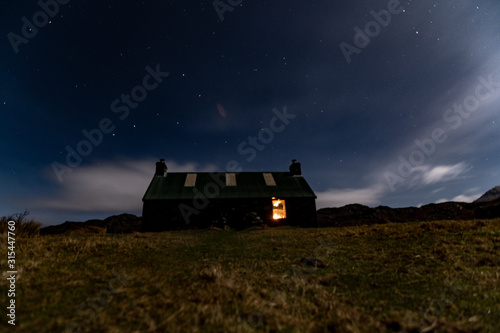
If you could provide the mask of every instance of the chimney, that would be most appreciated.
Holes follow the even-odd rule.
[[[156,165],[155,176],[159,176],[164,177],[166,173],[168,168],[167,167],[164,159],[160,159],[160,161],[155,163],[157,164]]]
[[[302,175],[301,168],[301,164],[294,159],[293,158],[292,163],[289,168],[290,174],[290,175],[294,176],[298,175]]]

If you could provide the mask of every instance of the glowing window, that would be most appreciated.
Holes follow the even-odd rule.
[[[280,219],[284,219],[286,218],[286,214],[285,201],[281,199],[272,198],[273,212],[273,219],[277,220]]]

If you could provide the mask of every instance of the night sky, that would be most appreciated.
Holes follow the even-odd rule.
[[[32,217],[49,224],[105,217],[126,212],[141,215],[143,195],[153,175],[155,161],[165,157],[170,172],[199,171],[225,171],[237,165],[243,171],[287,171],[292,158],[301,162],[304,176],[318,196],[317,207],[337,207],[352,203],[404,207],[451,200],[469,202],[500,183],[500,2],[496,0],[472,1],[284,1],[114,1],[1,1],[0,92],[0,216],[29,210]]]

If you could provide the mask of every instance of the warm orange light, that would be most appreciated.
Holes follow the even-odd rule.
[[[272,202],[273,206],[273,219],[277,220],[286,218],[285,200],[275,199],[273,198]]]
[[[277,213],[276,212],[273,216],[273,219],[282,219],[286,217],[283,215],[281,215]]]

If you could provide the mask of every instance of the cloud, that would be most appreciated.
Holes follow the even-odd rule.
[[[463,202],[470,203],[477,199],[481,196],[480,194],[468,195],[463,194],[456,196],[450,200],[450,199],[443,198],[436,201],[436,203],[449,202],[447,201],[459,202]]]
[[[452,201],[463,202],[471,202],[477,199],[482,195],[480,194],[468,195],[462,194],[452,198],[451,202]]]
[[[67,176],[58,191],[50,197],[34,199],[36,209],[78,213],[91,212],[113,212],[120,213],[142,210],[142,198],[153,176],[155,167],[155,158],[149,158],[142,160],[125,160],[114,162],[107,162],[97,166],[81,166],[74,170],[72,174]],[[173,161],[166,161],[168,172],[200,172],[215,171],[216,167],[211,165],[203,166],[193,163],[180,164]]]
[[[316,193],[317,195],[317,208],[334,207],[340,207],[349,204],[357,203],[367,205],[375,205],[380,203],[380,198],[384,193],[383,186],[379,185],[365,188],[357,189],[347,188],[349,189],[329,189],[325,191]]]
[[[425,185],[436,183],[443,182],[455,179],[457,177],[465,170],[466,166],[463,162],[452,165],[441,165],[430,168],[424,169],[421,175],[422,179]]]
[[[493,151],[498,149],[498,140],[493,140],[498,129],[495,123],[498,111],[497,105],[500,98],[500,89],[496,88],[500,82],[500,52],[494,52],[483,59],[481,64],[471,64],[461,77],[453,81],[446,81],[442,84],[437,85],[426,98],[419,97],[422,101],[419,105],[422,116],[418,117],[415,130],[409,129],[406,134],[402,134],[393,147],[389,147],[392,156],[402,156],[408,160],[412,152],[416,151],[425,152],[426,163],[445,164],[452,160],[461,159],[467,161],[474,159],[477,152],[477,147],[481,147],[485,151]],[[471,112],[459,113],[455,109],[457,105],[463,105],[472,100],[478,100],[477,108],[473,108]],[[448,171],[443,169],[437,170],[422,180],[427,184],[441,181],[438,174]],[[434,141],[432,134],[436,130],[443,131],[443,142]],[[428,142],[427,147],[428,153],[416,144],[417,140],[421,142]],[[387,165],[386,170],[397,170],[398,161]],[[492,94],[477,98],[478,90],[483,95],[486,91]],[[412,186],[419,184],[412,182]],[[416,179],[422,181],[421,177]]]
[[[398,166],[394,163],[390,163],[388,167],[376,169],[374,178],[383,180],[387,188],[393,192],[396,188],[403,192],[412,189],[420,189],[426,186],[436,184],[440,184],[454,180],[463,175],[468,169],[468,165],[464,162],[449,165],[447,164],[442,164],[432,165],[428,164],[419,166],[411,167],[408,162],[404,163],[400,161]],[[444,189],[443,187],[437,188],[429,188],[429,192],[436,193]],[[383,172],[383,176],[379,175]],[[390,172],[386,170],[392,170]]]
[[[447,201],[461,202],[465,202],[469,203],[479,198],[482,194],[476,192],[480,189],[478,188],[473,188],[468,190],[461,194],[454,197],[450,200],[450,199],[443,198],[436,201],[436,203],[449,202]]]
[[[404,181],[406,184],[406,188],[411,189],[420,188],[423,186],[446,182],[454,180],[465,172],[467,168],[467,164],[460,162],[453,165],[424,165],[411,168],[411,174],[408,179],[408,182],[405,177]],[[443,189],[441,188],[437,189],[431,193],[436,193]]]

